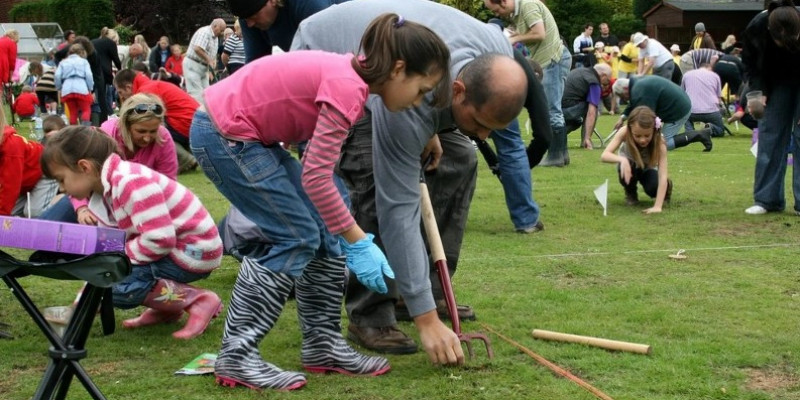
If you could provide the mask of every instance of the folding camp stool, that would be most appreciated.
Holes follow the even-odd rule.
[[[114,333],[113,311],[111,303],[111,285],[121,281],[132,271],[129,259],[122,252],[99,253],[60,263],[41,263],[21,261],[0,250],[0,276],[51,344],[48,353],[50,360],[33,400],[53,399],[62,400],[66,398],[73,377],[77,377],[94,400],[106,400],[103,395],[79,363],[87,354],[85,346],[95,316],[100,307],[104,334]],[[18,279],[29,275],[33,275],[60,280],[74,280],[87,281],[83,292],[62,338],[55,333],[31,299],[19,284]]]

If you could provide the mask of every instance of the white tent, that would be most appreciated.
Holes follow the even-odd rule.
[[[30,60],[42,60],[50,50],[54,48],[63,41],[63,32],[58,23],[2,23],[0,26],[0,35],[11,29],[16,29],[19,33],[20,39],[17,45],[18,51],[18,58],[22,58]]]

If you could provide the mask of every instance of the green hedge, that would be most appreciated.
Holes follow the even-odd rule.
[[[64,30],[72,29],[79,35],[84,35],[90,38],[94,38],[98,36],[102,27],[115,25],[113,5],[110,0],[35,0],[16,4],[11,10],[9,14],[12,22],[57,22]]]

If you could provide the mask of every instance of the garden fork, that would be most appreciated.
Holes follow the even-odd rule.
[[[448,310],[452,324],[452,328],[458,337],[460,341],[465,343],[470,357],[474,359],[475,355],[472,346],[471,340],[479,340],[483,341],[486,347],[489,359],[493,358],[493,352],[489,338],[485,334],[477,333],[463,333],[461,330],[455,297],[452,287],[446,258],[427,186],[425,179],[425,170],[428,163],[426,162],[421,171],[420,176],[421,210],[422,217],[431,253],[435,263]]]

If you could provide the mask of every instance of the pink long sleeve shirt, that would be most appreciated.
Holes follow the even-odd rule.
[[[128,236],[124,250],[134,265],[147,264],[168,256],[183,269],[195,272],[209,272],[220,265],[223,250],[221,240],[213,220],[198,198],[184,186],[172,179],[140,164],[123,160],[116,154],[112,154],[103,164],[101,179],[104,190],[102,198],[109,215],[115,220],[118,228],[124,230]]]
[[[257,141],[268,145],[283,142],[295,143],[310,140],[303,162],[302,185],[331,233],[338,234],[354,226],[355,222],[334,184],[332,176],[349,128],[362,116],[365,103],[369,94],[369,87],[351,66],[352,54],[342,55],[316,51],[298,51],[275,56],[263,57],[245,66],[242,70],[205,90],[204,98],[207,111],[222,136],[237,141]]]

